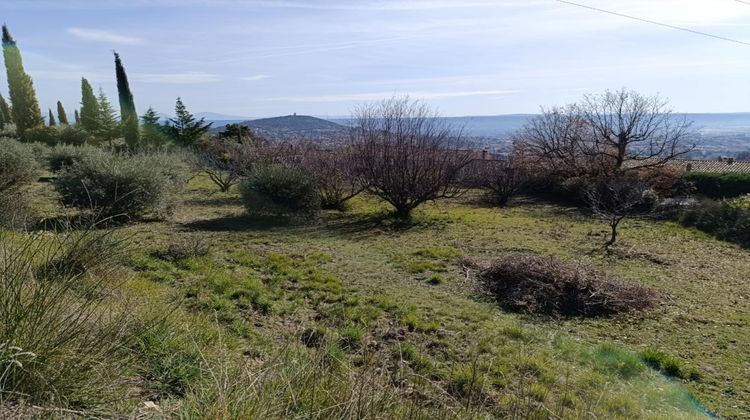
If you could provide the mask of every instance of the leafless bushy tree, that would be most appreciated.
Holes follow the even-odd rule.
[[[527,169],[518,162],[514,156],[510,156],[504,159],[492,160],[475,160],[466,166],[462,174],[461,180],[467,187],[482,189],[486,191],[488,201],[499,206],[505,206],[512,197],[520,192],[528,178]]]
[[[546,170],[559,174],[569,176],[579,176],[590,171],[591,165],[584,134],[585,122],[577,116],[572,106],[561,108],[542,109],[541,114],[531,118],[525,126],[513,136],[514,153],[525,160],[528,165],[543,167]]]
[[[617,171],[626,171],[661,166],[668,161],[684,155],[694,149],[696,145],[692,142],[690,129],[691,125],[685,118],[674,115],[668,101],[658,96],[646,96],[624,88],[618,91],[607,91],[603,94],[585,96],[583,101],[576,106],[577,114],[585,123],[591,145],[589,152],[603,161],[603,165],[612,166]]]
[[[543,110],[541,115],[534,118],[516,135],[515,143],[521,150],[547,164],[548,168],[578,175],[582,172],[591,174],[627,172],[662,166],[669,161],[684,155],[695,148],[690,129],[691,125],[685,118],[676,116],[669,106],[668,101],[658,96],[646,96],[624,88],[617,91],[610,91],[597,95],[586,95],[579,103],[562,108]]]
[[[197,152],[197,161],[201,168],[218,187],[222,192],[226,192],[251,170],[252,166],[258,159],[258,154],[257,145],[252,145],[248,143],[241,143],[234,140],[216,138],[213,142]]]
[[[594,215],[607,221],[611,229],[611,234],[606,246],[611,246],[616,242],[619,224],[627,217],[652,214],[654,210],[656,201],[652,191],[640,178],[631,174],[618,174],[610,176],[602,176],[593,181],[587,188],[585,192],[585,197]]]
[[[348,147],[335,147],[327,149],[321,149],[309,144],[304,151],[301,164],[304,169],[315,176],[323,208],[336,209],[341,210],[345,208],[346,202],[360,193],[365,189],[357,178],[353,168],[353,162],[352,149]]]
[[[454,182],[459,172],[471,159],[471,152],[460,149],[460,135],[424,103],[406,98],[392,98],[373,105],[361,106],[355,110],[351,146],[355,171],[367,190],[391,204],[400,218],[408,218],[412,210],[424,202],[441,198],[454,196],[462,192],[463,188]]]
[[[501,207],[507,205],[508,201],[521,190],[527,178],[527,174],[525,170],[516,163],[514,159],[511,158],[503,160],[484,161],[483,170],[480,170],[481,180],[479,185],[488,191],[488,198],[495,204]]]

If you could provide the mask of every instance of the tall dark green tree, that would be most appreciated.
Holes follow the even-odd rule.
[[[80,123],[80,119],[79,112],[76,108],[74,111],[74,121],[76,125],[79,125]]]
[[[4,128],[6,124],[12,124],[12,117],[10,109],[7,103],[2,95],[0,95],[0,129]]]
[[[149,107],[145,114],[141,118],[141,142],[148,147],[157,148],[165,145],[169,140],[164,128],[159,122],[160,118],[156,111],[151,107]]]
[[[98,130],[95,134],[101,142],[106,141],[111,147],[114,140],[121,135],[120,125],[117,120],[118,119],[115,111],[103,90],[100,87],[97,99],[99,113],[97,122],[98,126]]]
[[[48,109],[48,125],[51,127],[53,127],[57,125],[53,114],[51,109]]]
[[[138,118],[132,93],[130,89],[127,76],[118,53],[114,52],[116,76],[120,108],[120,113],[122,128],[122,135],[127,145],[132,149],[137,148],[139,141],[139,135]]]
[[[206,123],[204,118],[197,120],[187,109],[179,97],[176,99],[175,114],[175,118],[170,118],[166,124],[165,128],[170,137],[175,140],[178,144],[185,146],[192,146],[196,144],[210,128],[213,123]]]
[[[69,125],[69,123],[66,112],[64,108],[62,103],[59,101],[57,103],[57,108],[58,122],[62,125]]]
[[[80,111],[80,125],[92,135],[96,135],[99,129],[98,125],[99,117],[99,104],[92,88],[88,81],[84,78],[82,78],[81,87],[82,85],[82,99]]]
[[[2,25],[2,43],[4,60],[7,73],[7,77],[9,89],[9,96],[12,107],[11,109],[12,119],[16,126],[17,133],[22,136],[24,131],[31,128],[42,126],[44,123],[39,105],[34,89],[31,77],[25,72],[20,52],[6,25]]]

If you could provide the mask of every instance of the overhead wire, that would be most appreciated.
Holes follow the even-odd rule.
[[[728,42],[739,44],[746,46],[750,46],[750,42],[748,42],[695,30],[679,26],[669,24],[622,13],[574,2],[566,0],[554,0],[560,3],[578,7],[625,18],[668,28],[681,31],[704,36]],[[736,1],[750,5],[750,2],[735,0]]]

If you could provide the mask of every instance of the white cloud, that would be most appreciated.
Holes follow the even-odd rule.
[[[257,74],[259,75],[254,75],[248,76],[241,78],[241,80],[248,81],[258,81],[270,78],[272,77],[269,75],[261,74]]]
[[[72,27],[66,31],[70,34],[78,38],[90,41],[103,42],[124,45],[133,45],[142,44],[146,41],[140,38],[121,35],[108,31],[96,29]]]
[[[389,98],[397,94],[397,92],[375,92],[371,93],[346,94],[334,95],[310,96],[270,98],[270,100],[277,101],[302,102],[335,102],[366,101],[379,100]],[[481,96],[502,96],[514,94],[520,92],[517,90],[478,90],[476,91],[464,91],[444,92],[424,91],[408,92],[409,96],[418,99],[436,99]]]
[[[184,73],[134,73],[128,76],[134,81],[149,83],[169,83],[180,84],[203,83],[216,82],[221,80],[220,76],[215,74],[202,72],[186,72]]]

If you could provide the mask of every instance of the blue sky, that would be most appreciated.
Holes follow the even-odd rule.
[[[179,95],[193,112],[209,111],[240,116],[261,117],[296,113],[328,116],[347,115],[356,104],[398,94],[424,99],[446,115],[486,115],[535,112],[541,107],[573,102],[584,93],[625,86],[650,94],[658,93],[669,98],[678,112],[727,112],[750,111],[750,46],[682,32],[547,0],[402,0],[235,0],[32,0],[16,1],[0,0],[0,15],[17,40],[45,111],[61,99],[71,113],[80,101],[80,76],[86,77],[116,101],[112,50],[118,50],[127,68],[139,113],[150,105],[161,112],[170,113]],[[750,5],[733,0],[575,0],[583,4],[750,42]],[[3,96],[7,87],[4,71],[0,76]]]

